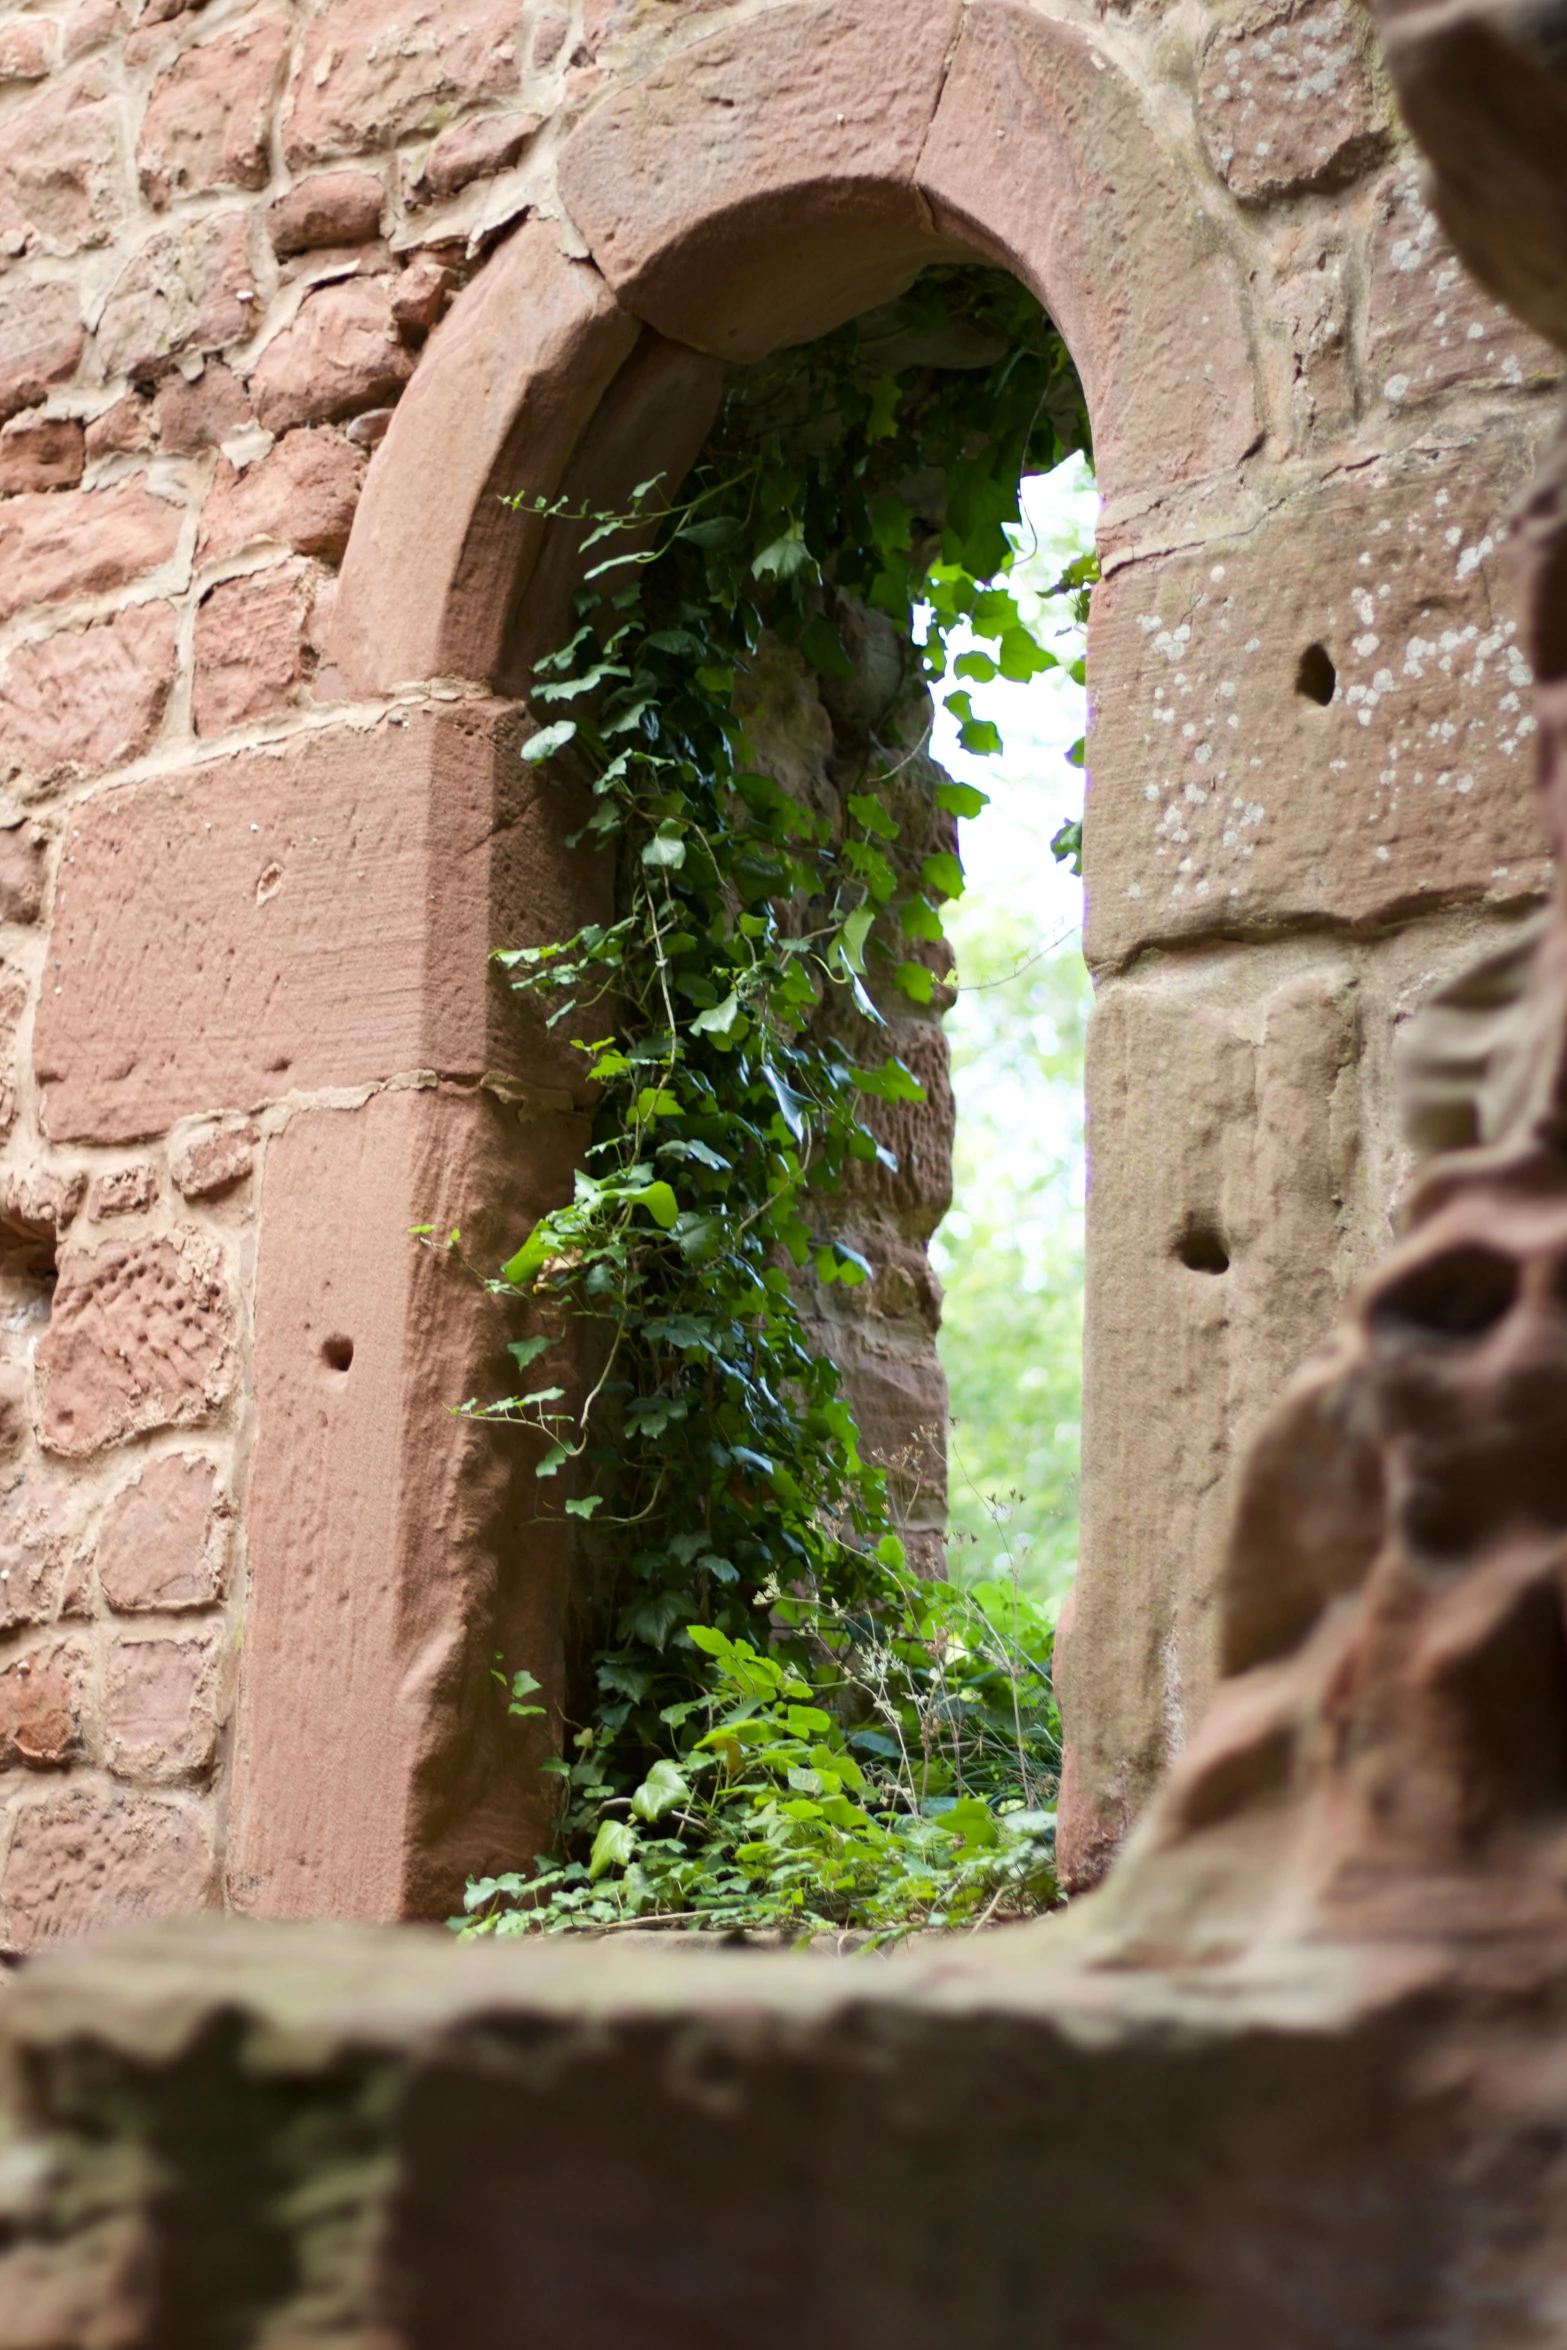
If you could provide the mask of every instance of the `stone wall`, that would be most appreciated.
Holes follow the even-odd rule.
[[[1363,27],[1343,5],[1053,11],[1022,0],[319,0],[0,0],[0,1011],[6,1026],[0,1394],[0,1912],[18,1947],[118,1914],[220,1903],[282,1914],[442,1914],[467,1868],[512,1854],[540,1829],[535,1776],[486,1701],[497,1646],[554,1675],[571,1561],[531,1520],[527,1453],[453,1424],[447,1407],[494,1375],[503,1317],[408,1228],[460,1224],[477,1259],[560,1194],[585,1133],[572,1059],[515,1011],[486,969],[490,945],[559,935],[601,900],[604,878],[565,857],[569,812],[516,759],[527,651],[568,586],[539,529],[500,508],[498,492],[599,492],[693,453],[715,369],[885,299],[927,261],[972,255],[1017,267],[1058,317],[1089,390],[1107,509],[1094,627],[1089,949],[1101,987],[1090,1075],[1093,1167],[1085,1563],[1064,1685],[1076,1751],[1068,1827],[1084,1874],[1146,1792],[1213,1676],[1209,1597],[1230,1452],[1385,1228],[1400,1169],[1383,1102],[1390,1026],[1427,985],[1517,916],[1542,886],[1518,659],[1497,552],[1503,510],[1528,473],[1557,363],[1468,284],[1423,208]]]

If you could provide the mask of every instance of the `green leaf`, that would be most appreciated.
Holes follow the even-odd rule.
[[[902,1570],[906,1564],[906,1551],[902,1540],[895,1534],[888,1533],[875,1544],[875,1555],[882,1564],[893,1570]]]
[[[988,655],[978,650],[962,653],[953,664],[954,673],[983,683],[992,681],[998,673],[997,663]]]
[[[719,1037],[727,1037],[744,1015],[737,992],[731,991],[720,1003],[698,1013],[690,1024],[693,1033],[710,1034]]]
[[[894,974],[895,982],[901,991],[916,1003],[927,1004],[932,1000],[934,989],[934,976],[924,965],[911,961],[905,961],[898,966]]]
[[[1051,852],[1058,862],[1069,862],[1073,875],[1082,876],[1082,820],[1076,819],[1065,822],[1052,837],[1050,844]]]
[[[631,1798],[631,1808],[638,1818],[650,1823],[687,1800],[690,1792],[687,1780],[672,1761],[661,1757],[653,1766]]]
[[[1005,748],[999,730],[990,720],[974,719],[960,725],[958,737],[961,746],[972,754],[986,756],[998,754]]]
[[[926,857],[922,863],[920,873],[921,884],[924,889],[950,899],[961,896],[965,886],[962,868],[958,858],[950,852],[942,851]]]
[[[643,848],[641,861],[646,866],[659,869],[677,870],[684,866],[686,855],[684,828],[675,819],[669,818],[661,822],[655,835]]]
[[[635,1856],[638,1845],[637,1831],[630,1822],[609,1819],[600,1825],[593,1842],[588,1868],[589,1881],[596,1881],[611,1869],[627,1866]]]
[[[938,805],[946,812],[968,819],[976,818],[990,802],[988,795],[973,785],[949,780],[938,785],[936,795]]]
[[[564,1505],[566,1514],[588,1521],[602,1504],[604,1497],[601,1493],[589,1496],[568,1498]]]
[[[866,830],[887,841],[894,841],[898,838],[899,827],[879,797],[873,794],[850,794],[846,803],[850,816],[863,825]]]
[[[838,629],[825,614],[818,614],[803,630],[798,640],[798,648],[808,662],[820,674],[842,678],[853,676],[853,667],[844,648]]]
[[[560,720],[535,732],[522,747],[521,756],[528,764],[539,764],[570,743],[578,731],[576,721]]]
[[[864,975],[863,952],[866,940],[875,920],[875,907],[861,906],[846,917],[839,931],[835,946],[844,964],[853,972]]]
[[[678,1202],[672,1187],[666,1182],[660,1180],[647,1185],[635,1195],[646,1208],[657,1224],[666,1231],[673,1228],[679,1213]]]
[[[806,573],[815,575],[816,565],[805,544],[803,521],[797,518],[783,535],[772,542],[757,555],[751,566],[753,576],[759,579],[788,580]]]
[[[897,427],[896,421],[901,398],[898,380],[892,374],[883,374],[874,386],[870,411],[865,427],[866,436],[872,443],[896,437]]]

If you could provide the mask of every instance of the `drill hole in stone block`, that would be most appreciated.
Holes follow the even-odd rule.
[[[331,1370],[338,1373],[346,1373],[352,1365],[355,1351],[353,1341],[345,1335],[332,1335],[323,1342],[321,1353],[324,1364]]]
[[[1325,707],[1331,703],[1336,693],[1337,675],[1335,665],[1322,643],[1313,643],[1304,650],[1298,664],[1295,683],[1297,694],[1317,706]]]
[[[1189,1271],[1210,1275],[1223,1274],[1229,1270],[1230,1258],[1224,1239],[1215,1226],[1205,1222],[1193,1222],[1186,1227],[1177,1243],[1176,1254],[1181,1264]]]
[[[1511,1257],[1475,1242],[1449,1249],[1395,1281],[1372,1304],[1369,1317],[1373,1330],[1386,1337],[1470,1340],[1484,1336],[1508,1315],[1518,1295],[1518,1271]]]

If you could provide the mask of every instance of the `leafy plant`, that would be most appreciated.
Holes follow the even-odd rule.
[[[548,1440],[537,1473],[576,1519],[597,1602],[590,1680],[574,1697],[576,1762],[563,1762],[562,1862],[538,1876],[489,1879],[476,1914],[492,1926],[510,1901],[521,1923],[582,1919],[604,1901],[707,1915],[706,1867],[735,1913],[808,1915],[804,1856],[830,1835],[850,1839],[823,1913],[883,1916],[870,1854],[922,1856],[921,1887],[953,1835],[930,1809],[950,1792],[855,1757],[849,1715],[866,1658],[897,1659],[902,1708],[953,1658],[979,1655],[940,1615],[958,1600],[906,1574],[882,1470],[864,1456],[835,1368],[807,1345],[798,1282],[859,1285],[870,1268],[835,1227],[833,1203],[858,1162],[897,1164],[875,1121],[877,1106],[919,1102],[923,1089],[887,1042],[888,1002],[930,1003],[943,958],[941,908],[963,889],[953,819],[983,807],[983,793],[939,776],[926,791],[918,761],[953,632],[970,632],[947,702],[971,751],[1001,747],[968,686],[1053,666],[1007,588],[1020,477],[1087,443],[1081,395],[1061,341],[1034,301],[999,272],[936,270],[891,309],[731,378],[713,437],[679,494],[645,481],[624,513],[538,509],[580,535],[588,564],[571,637],[537,664],[532,700],[547,719],[522,754],[589,788],[593,808],[575,842],[615,851],[617,918],[553,946],[502,951],[502,967],[577,1035],[600,1106],[572,1200],[537,1223],[493,1285],[534,1302],[537,1327],[512,1353],[540,1383],[467,1410],[531,1427]],[[793,795],[758,763],[738,695],[768,631],[828,680],[853,675],[849,643],[870,615],[890,622],[908,657],[908,686],[858,783],[829,807]],[[717,1745],[720,1707],[752,1702],[770,1726]],[[1022,1804],[1014,1764],[1007,1789],[949,1800]],[[669,1776],[674,1833],[648,1837]],[[800,1708],[829,1717],[820,1736],[788,1729]],[[902,1893],[909,1915],[947,1896]]]

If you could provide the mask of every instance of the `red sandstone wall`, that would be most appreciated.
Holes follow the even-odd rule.
[[[129,1908],[440,1909],[466,1863],[528,1831],[515,1753],[468,1750],[495,1626],[547,1646],[564,1565],[530,1547],[508,1467],[463,1448],[443,1415],[505,1335],[404,1247],[408,1224],[473,1215],[525,1118],[529,1158],[497,1220],[542,1206],[581,1141],[569,1074],[516,1034],[483,971],[484,944],[567,920],[486,674],[386,691],[361,643],[351,699],[326,658],[339,563],[380,437],[453,293],[526,233],[599,261],[635,307],[639,242],[702,223],[706,83],[672,104],[643,218],[623,205],[620,271],[593,215],[603,157],[580,164],[568,222],[554,167],[569,126],[680,43],[773,16],[778,1],[247,0],[0,1],[0,976],[6,1306],[0,1343],[0,1934],[22,1946]],[[989,104],[996,56],[1047,12],[999,0],[975,11],[907,239],[970,186],[1002,252],[1045,224],[1104,307],[1061,305],[1116,460],[1095,618],[1090,950],[1103,984],[1094,1058],[1088,1526],[1068,1688],[1082,1848],[1139,1802],[1212,1677],[1210,1588],[1230,1450],[1383,1232],[1399,1166],[1381,1103],[1393,1019],[1541,882],[1519,661],[1495,552],[1501,509],[1527,476],[1555,363],[1463,280],[1422,205],[1357,20],[1340,5],[1073,12],[1080,80],[1034,93],[1063,126],[1057,176],[1006,179],[1017,117]],[[861,62],[845,163],[912,173],[941,82],[915,42],[890,44],[885,92]],[[1174,271],[1211,352],[1194,397],[1163,345],[1116,356],[1122,312]],[[864,14],[826,0],[780,21],[766,70],[813,142],[811,28]],[[689,284],[646,276],[653,323],[677,334],[723,270],[708,260]],[[1178,1261],[1193,1215],[1224,1223],[1233,1269],[1217,1282]],[[1328,641],[1342,685],[1327,711],[1294,695],[1298,651]],[[259,1611],[247,1601],[259,1542],[273,1561]]]

